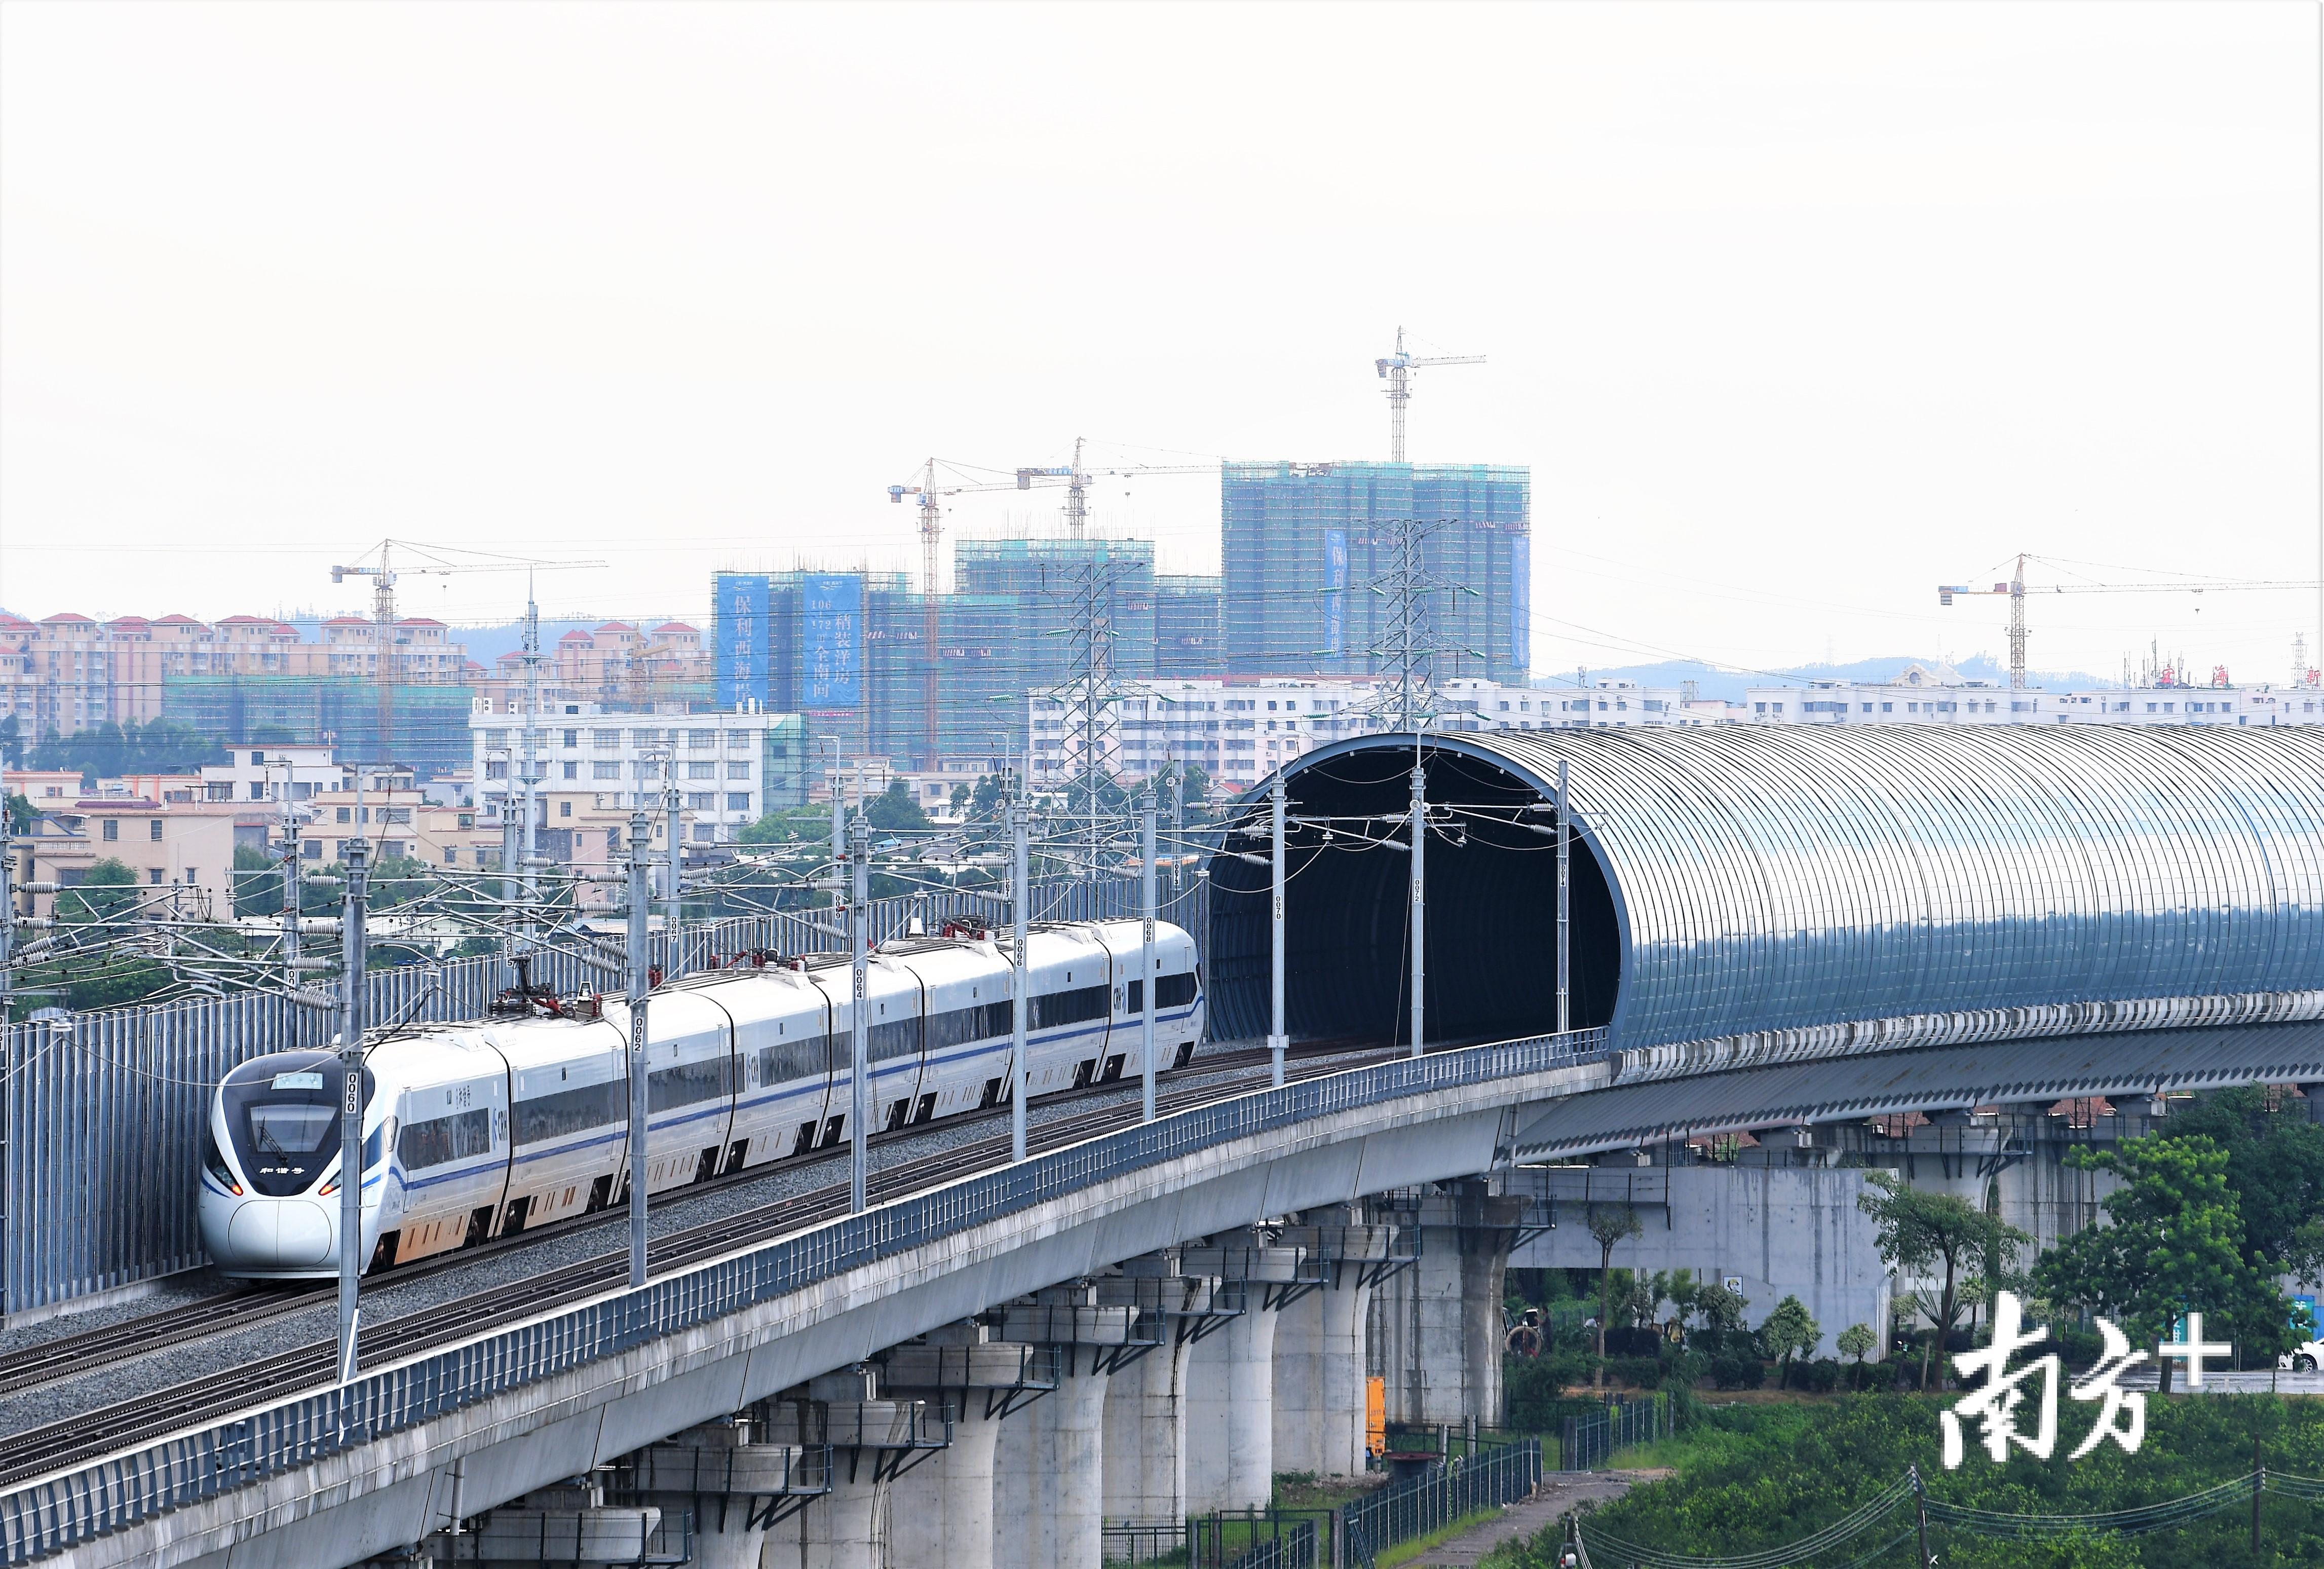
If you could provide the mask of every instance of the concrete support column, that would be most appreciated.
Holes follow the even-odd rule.
[[[1264,1287],[1248,1286],[1244,1312],[1199,1343],[1188,1371],[1186,1451],[1187,1510],[1192,1513],[1266,1507],[1271,1499],[1274,1456],[1273,1357],[1277,1313],[1267,1305]]]
[[[890,1569],[888,1488],[877,1479],[877,1452],[848,1451],[835,1456],[830,1493],[794,1518],[799,1525],[799,1569]],[[778,1543],[769,1553],[788,1569]]]
[[[1304,1279],[1305,1249],[1271,1245],[1259,1229],[1180,1250],[1180,1266],[1190,1275],[1206,1275],[1229,1283],[1239,1292],[1242,1313],[1200,1343],[1187,1374],[1187,1511],[1266,1507],[1271,1500],[1274,1463],[1273,1361],[1277,1313],[1270,1287],[1294,1286]]]
[[[1004,1414],[1055,1387],[1047,1361],[1031,1347],[990,1340],[985,1326],[973,1322],[942,1329],[887,1354],[890,1393],[942,1405],[953,1418],[952,1445],[901,1475],[891,1485],[890,1553],[897,1565],[943,1564],[948,1569],[994,1569],[996,1467]]]
[[[1186,1380],[1194,1347],[1193,1340],[1180,1337],[1173,1324],[1170,1340],[1111,1376],[1104,1403],[1102,1517],[1108,1523],[1174,1524],[1186,1514],[1186,1458],[1185,1442]]]
[[[1031,1435],[1035,1507],[1028,1521],[1030,1569],[1073,1569],[1099,1564],[1102,1559],[1103,1411],[1109,1377],[1093,1366],[1096,1353],[1084,1347],[1064,1347],[1057,1390],[1030,1408],[1038,1419]]]
[[[1028,1522],[1036,1505],[1037,1489],[1034,1481],[1036,1412],[1042,1400],[1014,1410],[998,1426],[994,1469],[993,1534],[991,1554],[992,1569],[1032,1569],[1032,1544]]]
[[[1010,1535],[1022,1533],[1025,1569],[1074,1569],[1099,1564],[1102,1557],[1103,1416],[1110,1361],[1130,1344],[1137,1315],[1130,1307],[1099,1306],[1094,1287],[1085,1282],[1047,1289],[1001,1310],[1000,1330],[1003,1339],[1045,1345],[1057,1360],[1056,1389],[1003,1425],[998,1495],[1012,1504],[1021,1497],[1026,1506],[1020,1515],[1002,1513],[996,1545],[996,1569]],[[1014,1442],[1008,1427],[1020,1424],[1024,1437]],[[1025,1472],[1021,1481],[1009,1473],[1020,1462]]]
[[[883,1479],[896,1464],[943,1444],[941,1412],[930,1413],[922,1402],[876,1398],[875,1373],[863,1368],[813,1379],[803,1391],[756,1407],[769,1437],[779,1443],[829,1444],[833,1452],[828,1492],[770,1533],[761,1561],[773,1569],[890,1569],[889,1485]]]
[[[1368,1412],[1365,1334],[1370,1288],[1359,1283],[1344,1282],[1318,1294],[1321,1299],[1321,1345],[1317,1359],[1322,1394],[1316,1471],[1323,1475],[1357,1476],[1366,1469]]]
[[[818,1495],[826,1483],[823,1450],[752,1442],[748,1417],[691,1429],[624,1457],[616,1474],[649,1505],[660,1509],[663,1518],[673,1522],[689,1512],[693,1518],[693,1564],[699,1569],[759,1569],[772,1530],[762,1521],[776,1512],[795,1512],[798,1507],[819,1508]]]
[[[1272,1463],[1278,1472],[1323,1474],[1323,1427],[1325,1414],[1323,1361],[1325,1298],[1335,1294],[1320,1287],[1295,1297],[1277,1314],[1272,1371]]]
[[[1386,1375],[1389,1419],[1414,1423],[1498,1426],[1502,1420],[1503,1285],[1515,1228],[1526,1205],[1524,1197],[1496,1195],[1485,1179],[1469,1179],[1422,1195],[1405,1223],[1416,1225],[1416,1267],[1391,1278],[1386,1296],[1383,1331],[1388,1354]]]
[[[1369,1283],[1388,1257],[1392,1228],[1366,1223],[1346,1205],[1308,1211],[1301,1223],[1278,1229],[1276,1245],[1300,1247],[1322,1281],[1320,1288],[1291,1299],[1279,1314],[1276,1331],[1274,1463],[1277,1472],[1311,1472],[1320,1475],[1356,1475],[1364,1469],[1366,1420],[1366,1327],[1370,1290]]]

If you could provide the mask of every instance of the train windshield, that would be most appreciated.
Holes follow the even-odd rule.
[[[337,1154],[340,1136],[339,1109],[344,1071],[336,1055],[325,1052],[273,1054],[239,1066],[228,1075],[220,1088],[226,1126],[241,1167],[259,1195],[286,1196],[306,1192],[315,1186]],[[375,1089],[373,1073],[364,1069],[363,1089],[366,1106]]]

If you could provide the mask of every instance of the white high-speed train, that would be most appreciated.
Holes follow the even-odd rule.
[[[362,1250],[372,1270],[447,1251],[570,1214],[628,1202],[627,1006],[614,998],[561,1002],[535,992],[503,1018],[410,1028],[366,1051]],[[654,1194],[845,1140],[852,1097],[852,969],[845,955],[816,955],[778,964],[703,973],[656,989],[648,1004],[648,1191]],[[223,1274],[249,1278],[326,1278],[337,1273],[341,1063],[333,1052],[310,1050],[263,1056],[233,1068],[213,1095],[198,1198],[202,1240]],[[884,1129],[920,1123],[1007,1102],[1013,1035],[1007,939],[933,937],[882,944],[868,965],[870,1102]],[[1029,935],[1028,1072],[1033,1094],[1142,1075],[1142,921],[1037,926]],[[1157,1069],[1185,1064],[1203,1034],[1204,1004],[1194,940],[1183,928],[1157,923],[1155,947]]]

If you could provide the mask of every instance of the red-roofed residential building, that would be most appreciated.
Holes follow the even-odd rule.
[[[706,701],[712,696],[713,660],[698,630],[682,622],[663,622],[647,634],[632,623],[611,620],[592,631],[574,630],[563,633],[545,654],[540,678],[544,705],[588,704],[649,712],[662,706]],[[490,678],[479,683],[479,695],[491,702],[491,712],[521,711],[528,681],[520,653],[499,660]]]
[[[321,642],[304,642],[297,628],[273,617],[238,614],[211,624],[176,612],[151,620],[132,614],[98,623],[88,615],[66,611],[33,622],[0,614],[0,716],[14,715],[27,739],[69,734],[104,723],[148,723],[165,715],[167,682],[191,678],[315,678],[333,675],[377,680],[379,641],[374,623],[362,616],[338,616],[325,623]],[[469,678],[465,647],[449,641],[444,623],[415,616],[396,624],[392,635],[399,685],[459,686]]]

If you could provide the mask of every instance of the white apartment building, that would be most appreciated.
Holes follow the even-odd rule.
[[[1396,729],[1395,718],[1373,711],[1379,688],[1370,679],[1231,678],[1150,681],[1111,706],[1101,726],[1108,773],[1125,779],[1149,778],[1175,761],[1198,763],[1212,780],[1231,789],[1248,789],[1305,751],[1345,738]],[[1676,688],[1646,688],[1628,682],[1608,681],[1570,694],[1464,678],[1442,684],[1430,729],[1438,732],[1692,725],[1704,720],[1686,711]],[[1034,787],[1062,784],[1081,771],[1081,723],[1068,701],[1038,695],[1028,699]]]
[[[199,771],[207,800],[244,802],[281,801],[286,796],[295,802],[346,787],[347,769],[336,761],[331,746],[285,745],[257,746],[236,743],[228,744],[225,764],[202,766]]]
[[[765,712],[746,702],[731,713],[628,713],[589,703],[558,703],[541,714],[536,743],[537,794],[588,792],[609,808],[659,810],[666,778],[678,789],[692,843],[725,844],[771,808],[798,804],[805,735],[800,715]],[[522,716],[480,697],[470,714],[475,808],[498,818],[514,789],[521,796],[525,747]]]
[[[2034,689],[2014,691],[1995,682],[1966,679],[1950,667],[1914,664],[1887,683],[1819,681],[1804,686],[1766,686],[1750,688],[1738,719],[1755,725],[1897,724],[1932,725],[2094,724],[2186,726],[2324,724],[2324,694],[2312,687],[2169,686],[2054,692]]]

